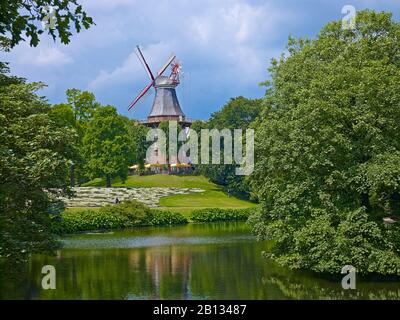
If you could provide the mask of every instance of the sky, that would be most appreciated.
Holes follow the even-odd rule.
[[[0,53],[0,60],[10,62],[11,73],[25,78],[29,81],[43,81],[49,86],[39,93],[46,96],[51,104],[66,102],[65,91],[69,88],[92,91],[101,104],[115,106],[119,112],[133,119],[145,119],[150,111],[155,91],[150,93],[132,111],[128,112],[128,105],[149,82],[148,77],[134,51],[136,45],[140,45],[153,71],[157,72],[173,51],[183,65],[182,80],[176,91],[182,108],[188,119],[208,119],[211,113],[219,110],[230,98],[241,96],[252,98],[262,98],[266,89],[259,84],[269,78],[268,69],[271,59],[285,53],[288,36],[313,38],[327,22],[343,19],[342,8],[346,5],[353,5],[358,11],[367,8],[379,11],[391,11],[397,21],[400,16],[400,1],[396,0],[239,0],[80,0],[89,16],[93,17],[96,25],[91,28],[73,36],[70,44],[64,45],[44,35],[38,47],[32,48],[26,43],[19,44],[9,53]]]

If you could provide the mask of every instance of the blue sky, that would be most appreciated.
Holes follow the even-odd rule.
[[[244,96],[253,98],[262,97],[265,89],[258,84],[268,78],[267,69],[272,57],[277,57],[283,52],[289,35],[297,37],[314,37],[327,22],[343,18],[341,10],[344,5],[352,5],[358,10],[368,8],[380,11],[391,11],[397,21],[400,15],[400,0],[283,0],[277,1],[256,0],[83,0],[83,4],[89,15],[93,17],[97,25],[73,37],[68,46],[53,42],[49,37],[44,37],[37,48],[31,48],[25,43],[19,45],[9,53],[1,53],[1,61],[9,61],[13,74],[24,77],[31,81],[44,81],[49,87],[40,93],[47,96],[51,103],[65,102],[65,89],[76,88],[94,92],[99,102],[116,106],[119,112],[132,118],[144,119],[148,114],[153,98],[152,93],[130,113],[126,108],[140,90],[148,83],[148,78],[134,52],[135,45],[140,44],[152,68],[157,71],[172,51],[183,64],[183,80],[177,91],[182,108],[188,117],[195,119],[207,119],[211,113],[220,109],[231,97]]]

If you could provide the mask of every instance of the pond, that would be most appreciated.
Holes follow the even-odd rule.
[[[256,242],[246,223],[214,223],[210,224],[191,224],[180,227],[148,228],[100,234],[86,234],[67,237],[62,240],[64,246],[55,257],[35,255],[24,268],[16,279],[2,278],[0,286],[0,299],[400,299],[400,282],[357,279],[357,290],[345,291],[341,288],[341,277],[323,278],[307,272],[289,271],[262,257],[262,251],[268,250],[269,242]],[[56,270],[56,290],[44,290],[41,286],[41,270],[44,265],[53,265]]]

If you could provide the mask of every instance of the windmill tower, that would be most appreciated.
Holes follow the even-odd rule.
[[[150,127],[157,127],[162,121],[177,121],[182,127],[186,127],[190,126],[190,121],[188,121],[180,106],[176,92],[176,88],[180,83],[179,75],[182,67],[179,62],[176,61],[176,57],[173,53],[171,56],[157,74],[155,77],[152,72],[139,46],[137,46],[137,56],[147,72],[151,82],[144,88],[130,105],[128,110],[131,110],[153,86],[155,90],[155,96],[150,113],[145,124]],[[168,67],[171,67],[171,72],[170,76],[165,76],[164,74]]]

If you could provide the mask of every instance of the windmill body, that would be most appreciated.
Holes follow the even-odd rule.
[[[180,76],[181,67],[180,63],[176,61],[176,56],[172,55],[165,64],[155,76],[151,70],[139,46],[137,46],[137,55],[144,67],[149,77],[151,82],[144,88],[130,105],[128,110],[131,110],[143,97],[152,87],[155,89],[155,96],[151,110],[146,122],[144,124],[153,128],[158,127],[161,122],[168,121],[176,121],[182,128],[186,128],[190,127],[191,123],[186,117],[180,106],[176,92],[176,88],[180,82],[179,74]],[[146,159],[149,166],[155,165],[157,170],[159,170],[160,160],[166,157],[159,151],[157,146],[152,157],[148,159]],[[170,162],[169,173],[173,165],[175,169],[185,164],[191,169],[193,165],[187,165],[191,163],[190,157],[186,157],[182,163],[178,163],[177,159],[169,159]],[[170,76],[163,75],[168,68],[171,67],[171,72]]]

